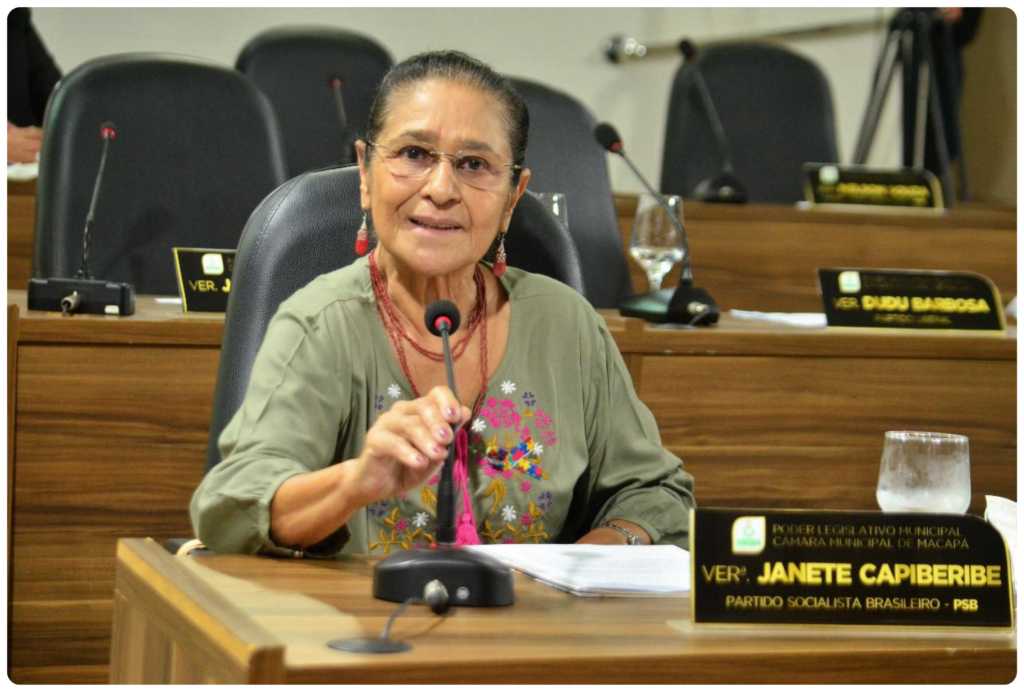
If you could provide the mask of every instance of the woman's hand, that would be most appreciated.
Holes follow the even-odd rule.
[[[7,158],[8,163],[31,163],[37,160],[41,145],[42,133],[40,128],[31,126],[22,128],[13,126],[8,121],[7,138],[8,153]]]
[[[356,505],[362,506],[403,493],[422,484],[430,477],[439,471],[448,453],[448,447],[454,440],[452,425],[458,427],[470,419],[471,411],[460,404],[449,388],[439,386],[414,401],[399,401],[386,413],[379,418],[367,433],[366,442],[360,457],[343,465],[349,466],[344,491]]]

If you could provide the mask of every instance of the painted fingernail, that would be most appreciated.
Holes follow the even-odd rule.
[[[445,409],[445,415],[450,418],[451,418],[455,417],[456,413],[455,409],[450,407],[449,407]]]
[[[438,454],[446,452],[445,451],[445,447],[436,444],[434,445],[433,446],[433,451]]]
[[[420,465],[425,465],[428,463],[428,459],[420,454],[416,454],[414,457],[415,462]]]
[[[436,434],[439,439],[444,440],[448,438],[450,429],[444,427],[437,430]]]

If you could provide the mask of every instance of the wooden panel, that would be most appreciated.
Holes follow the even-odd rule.
[[[28,183],[8,183],[7,210],[8,208],[7,247],[7,288],[25,290],[31,275],[34,234],[35,206],[35,181]]]
[[[163,538],[190,535],[192,531],[186,508],[202,476],[219,350],[211,349],[84,347],[27,345],[21,347],[17,413],[18,451],[14,516],[11,661],[14,667],[61,666],[108,662],[113,589],[114,549],[118,536],[147,535]]]
[[[964,434],[971,438],[972,451],[993,447],[1012,448],[1016,445],[1016,379],[1013,370],[998,362],[851,358],[717,357],[650,357],[646,358],[639,396],[655,411],[664,444],[703,447],[773,447],[782,445],[820,448],[849,446],[882,448],[883,432],[893,429],[927,429]]]
[[[1004,303],[1016,294],[1016,210],[970,207],[939,215],[911,215],[800,210],[784,206],[752,205],[744,208],[691,202],[685,208],[687,234],[692,255],[695,284],[708,290],[722,309],[742,309],[762,311],[822,312],[814,270],[819,267],[834,266],[975,271],[988,277],[999,287]],[[637,197],[619,194],[616,199],[624,246],[628,251]],[[630,260],[630,273],[635,292],[647,292],[647,281],[638,265]],[[680,268],[676,267],[664,280],[664,287],[677,286]]]
[[[664,444],[680,456],[696,480],[696,493],[703,506],[777,506],[810,508],[877,509],[873,495],[885,430],[893,429],[929,430],[966,434],[971,440],[973,511],[983,513],[985,493],[1016,499],[1016,369],[995,361],[805,357],[688,357],[648,356],[637,393],[655,414]]]
[[[7,532],[8,593],[10,590],[11,542],[11,534],[14,478],[15,458],[15,437],[16,429],[15,420],[17,381],[18,321],[19,309],[17,305],[9,305],[7,312],[7,380],[8,395],[7,402],[7,445],[8,449],[7,464]]]
[[[278,639],[256,624],[205,582],[192,578],[185,560],[172,557],[151,540],[120,542],[118,549],[117,589],[131,609],[136,609],[142,616],[141,632],[133,626],[115,626],[114,633],[111,680],[131,675],[140,654],[145,656],[142,681],[150,683],[169,683],[174,671],[192,676],[212,676],[218,683],[273,683],[283,681],[283,648]],[[135,644],[122,641],[123,636],[141,637],[145,638],[146,649],[140,653]],[[177,651],[178,663],[172,663],[172,640]],[[147,549],[130,549],[130,543]]]
[[[881,440],[875,447],[835,447],[815,448],[780,446],[761,449],[747,446],[721,447],[667,446],[683,460],[685,469],[695,477],[695,491],[699,504],[704,507],[825,509],[834,510],[878,510],[875,493],[881,453]],[[986,493],[1017,500],[1016,449],[985,448],[980,450],[971,449],[972,499],[967,512],[980,516],[984,513]]]

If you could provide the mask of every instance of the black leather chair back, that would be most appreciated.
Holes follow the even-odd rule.
[[[45,116],[37,196],[33,274],[36,278],[74,276],[81,264],[83,231],[103,146],[100,136],[101,125],[108,120],[116,126],[116,136],[110,145],[89,248],[89,270],[98,279],[132,283],[139,294],[178,294],[172,246],[235,249],[247,218],[265,195],[286,180],[283,146],[271,105],[247,78],[232,70],[202,59],[158,54],[129,54],[101,58],[83,64],[63,78],[52,95]]]
[[[366,36],[328,27],[287,27],[269,31],[254,38],[244,47],[236,62],[236,68],[249,76],[271,101],[279,119],[285,141],[290,177],[327,166],[354,162],[353,142],[363,135],[371,106],[383,78],[392,65],[391,58],[382,46]],[[343,81],[341,92],[347,127],[343,130],[331,81],[336,75]]]
[[[594,137],[595,120],[585,107],[569,95],[543,85],[520,79],[512,79],[527,104],[530,116],[529,140],[526,167],[531,170],[530,190],[541,192],[565,192],[569,232],[575,242],[582,265],[588,300],[597,308],[617,308],[633,294],[607,169],[606,153]]]
[[[207,471],[221,460],[217,439],[244,400],[254,360],[262,343],[268,323],[283,301],[318,276],[355,262],[355,236],[361,221],[358,167],[353,165],[310,172],[292,179],[269,195],[254,211],[240,240],[227,312],[208,444]],[[515,209],[505,244],[509,265],[552,277],[583,293],[583,283],[578,255],[571,238],[553,215],[537,200],[525,194]]]
[[[697,61],[729,142],[735,174],[746,188],[749,201],[791,203],[804,199],[801,165],[808,162],[834,162],[838,160],[831,93],[825,76],[813,62],[784,48],[765,44],[736,42],[710,45],[698,52]],[[665,193],[693,196],[694,190],[704,179],[722,172],[722,160],[693,75],[693,66],[684,62],[677,72],[671,89],[660,190]]]

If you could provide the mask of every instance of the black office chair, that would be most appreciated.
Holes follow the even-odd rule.
[[[217,443],[221,432],[240,406],[245,395],[253,363],[270,320],[284,300],[318,276],[355,262],[355,236],[361,220],[358,167],[349,166],[310,172],[290,180],[267,197],[249,219],[239,245],[227,313],[208,444],[207,472],[222,459]],[[510,265],[555,278],[583,293],[583,283],[578,255],[571,238],[551,213],[534,198],[524,194],[514,213],[505,243]]]
[[[531,171],[530,190],[565,193],[569,232],[576,244],[582,266],[588,300],[597,308],[616,308],[633,295],[632,288],[607,169],[606,152],[594,138],[595,120],[585,107],[569,95],[546,86],[521,79],[512,80],[528,105],[530,119],[528,151],[525,164]]]
[[[33,277],[72,277],[82,264],[83,231],[102,151],[101,124],[112,122],[117,133],[110,146],[89,247],[89,267],[95,278],[132,283],[139,294],[178,294],[172,247],[235,248],[247,218],[263,197],[286,179],[283,146],[271,105],[247,78],[235,71],[202,59],[161,54],[128,54],[100,58],[81,65],[61,80],[49,101],[45,117],[37,195]]]
[[[248,42],[237,59],[236,68],[249,76],[270,100],[277,114],[283,132],[291,177],[303,172],[341,163],[355,162],[353,142],[363,134],[371,106],[383,77],[392,66],[392,61],[385,49],[369,37],[330,27],[286,27],[272,30],[259,35]],[[339,95],[343,104],[344,123],[337,107]],[[333,84],[335,77],[341,80],[336,94]]]
[[[808,162],[834,162],[838,160],[832,100],[829,85],[822,71],[811,61],[784,48],[766,44],[736,42],[710,45],[698,52],[697,61],[728,140],[735,175],[746,189],[749,201],[791,203],[804,199],[801,165]],[[661,192],[691,197],[701,182],[722,172],[723,161],[694,79],[694,67],[685,61],[676,73],[671,90],[660,187]]]

